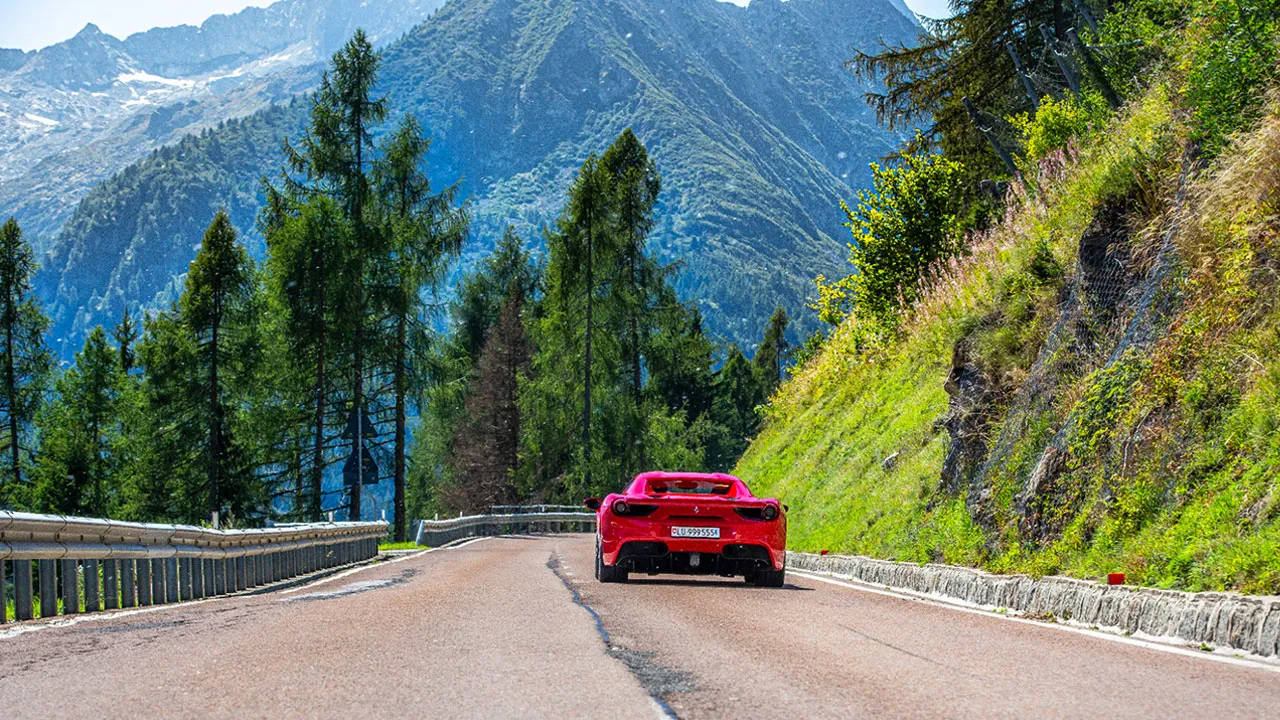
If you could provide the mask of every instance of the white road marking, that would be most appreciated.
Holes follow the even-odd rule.
[[[863,592],[919,602],[953,610],[1002,620],[1075,633],[1103,640],[1135,646],[1172,654],[1280,673],[1280,660],[1242,653],[1229,649],[1219,649],[1212,652],[1177,646],[1162,638],[1143,639],[1143,637],[1125,636],[1074,624],[1048,623],[1019,617],[1016,610],[1008,609],[1005,613],[995,612],[998,608],[981,606],[962,600],[918,593],[906,590],[895,590],[858,581],[793,570],[789,570],[788,574]]]

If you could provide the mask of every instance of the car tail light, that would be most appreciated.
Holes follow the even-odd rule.
[[[777,506],[771,505],[759,506],[738,507],[734,509],[737,514],[742,517],[750,520],[761,521],[770,521],[775,520],[778,516],[778,510]]]
[[[625,501],[620,499],[613,503],[612,508],[615,515],[619,515],[639,517],[646,516],[656,511],[658,507],[657,505],[639,504],[630,504]]]

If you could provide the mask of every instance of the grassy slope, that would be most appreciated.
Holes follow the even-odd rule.
[[[762,493],[779,495],[791,505],[791,544],[798,550],[826,549],[921,562],[935,560],[1014,571],[1092,576],[1123,569],[1137,582],[1190,589],[1229,588],[1271,593],[1280,589],[1280,431],[1280,338],[1276,331],[1276,197],[1280,128],[1275,111],[1197,180],[1178,242],[1180,308],[1170,328],[1154,346],[1112,365],[1056,376],[1053,408],[1032,420],[989,475],[992,519],[984,526],[970,517],[964,499],[940,490],[939,473],[950,439],[937,423],[947,410],[946,379],[955,342],[971,329],[983,361],[1019,385],[1057,316],[1062,282],[1026,283],[1027,269],[1039,245],[1070,273],[1081,233],[1107,198],[1142,196],[1147,207],[1136,218],[1135,250],[1148,249],[1169,221],[1180,146],[1186,133],[1163,89],[1142,97],[1074,158],[1039,181],[1046,192],[1013,204],[1014,208],[913,314],[899,338],[878,339],[852,318],[837,330],[822,353],[782,388],[767,410],[768,421],[736,470]],[[1047,537],[1027,538],[1013,501],[1047,439],[1071,418],[1065,479],[1048,509],[1058,528]],[[981,318],[1000,320],[982,330]]]

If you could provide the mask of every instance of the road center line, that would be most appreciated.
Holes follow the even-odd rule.
[[[850,580],[792,570],[788,570],[788,574],[867,593],[924,603],[956,611],[1023,624],[1075,633],[1107,641],[1135,646],[1172,654],[1272,672],[1280,674],[1280,665],[1276,661],[1258,656],[1226,654],[1229,650],[1221,649],[1210,652],[1181,647],[1158,640],[1148,640],[1137,637],[1125,636],[1061,622],[1047,623],[1016,616],[1014,609],[1003,613],[995,612],[996,608],[986,608],[962,601],[907,591],[894,590]]]

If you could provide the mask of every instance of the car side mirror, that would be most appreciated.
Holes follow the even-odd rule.
[[[594,497],[591,497],[584,499],[583,504],[587,509],[593,510],[598,510],[601,506],[601,499]]]

